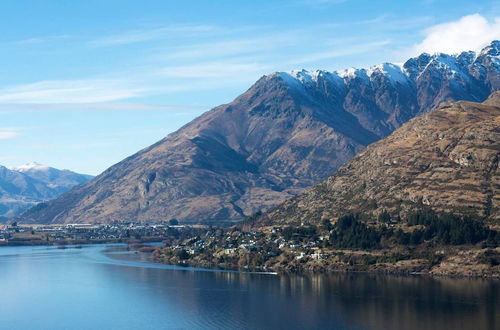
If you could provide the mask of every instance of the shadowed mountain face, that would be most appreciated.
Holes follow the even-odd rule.
[[[16,215],[25,210],[39,203],[56,197],[72,188],[73,186],[87,182],[93,177],[91,176],[79,174],[66,170],[60,170],[33,163],[24,165],[11,170],[0,165],[0,220],[5,220]]]
[[[500,219],[500,172],[499,168],[500,146],[500,92],[495,92],[484,104],[462,101],[454,103],[444,103],[437,109],[412,120],[386,138],[370,146],[342,167],[330,178],[299,196],[286,202],[258,219],[256,224],[299,224],[304,221],[318,223],[324,219],[333,219],[351,212],[378,213],[386,210],[394,214],[404,212],[423,204],[436,210],[477,215],[494,219]]]
[[[349,69],[339,73],[322,71],[294,71],[290,73],[274,73],[263,77],[245,93],[230,103],[211,110],[162,140],[115,165],[87,184],[78,187],[58,198],[28,211],[18,219],[23,222],[48,223],[59,222],[162,221],[175,218],[184,223],[216,223],[236,221],[259,210],[274,206],[327,178],[339,167],[368,145],[388,135],[411,118],[429,110],[441,102],[460,99],[482,101],[494,90],[500,89],[500,42],[494,42],[479,54],[469,52],[454,56],[424,54],[408,61],[401,67],[391,64],[383,64],[367,70]]]

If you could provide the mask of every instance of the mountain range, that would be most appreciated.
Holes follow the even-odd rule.
[[[80,174],[67,170],[60,170],[35,163],[31,163],[10,169],[0,166],[0,220],[6,220],[37,204],[54,198],[69,190],[75,186],[87,182],[93,178],[92,176]]]
[[[54,200],[39,205],[20,216],[17,220],[29,223],[98,222],[121,221],[166,221],[174,218],[184,223],[233,223],[257,211],[271,208],[321,182],[367,146],[387,136],[409,120],[427,112],[443,102],[462,100],[482,102],[493,92],[500,89],[500,41],[494,41],[479,53],[465,52],[456,55],[438,54],[422,54],[399,65],[386,63],[366,69],[348,69],[340,72],[310,71],[275,72],[259,79],[250,89],[230,103],[212,109],[163,139],[116,164],[86,184],[78,186]]]

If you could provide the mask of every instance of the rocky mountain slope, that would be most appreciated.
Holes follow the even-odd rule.
[[[256,224],[299,224],[303,222],[319,223],[323,219],[331,220],[348,213],[380,214],[384,210],[396,215],[426,205],[436,210],[467,214],[474,214],[492,219],[500,219],[500,172],[499,168],[500,148],[500,92],[495,92],[484,104],[462,101],[454,103],[444,103],[437,109],[412,120],[397,130],[390,136],[370,146],[342,167],[332,176],[322,183],[314,187],[302,195],[286,202],[257,220]]]
[[[80,184],[87,182],[92,179],[92,176],[79,174],[66,170],[60,170],[34,163],[10,169],[0,166],[0,221],[5,220],[16,215],[25,210],[41,202],[52,199],[69,190],[74,186]]]
[[[44,223],[61,222],[163,221],[174,218],[186,223],[216,223],[236,221],[261,209],[268,209],[324,180],[343,164],[368,145],[386,136],[411,118],[429,110],[441,102],[460,99],[482,101],[493,91],[500,89],[500,42],[495,41],[478,54],[467,52],[453,56],[442,54],[431,55],[425,54],[407,61],[402,67],[388,63],[368,69],[349,69],[342,72],[308,71],[278,72],[263,77],[246,92],[231,103],[214,108],[157,143],[135,154],[110,168],[90,182],[73,190],[50,202],[42,204],[22,215],[19,221]]]

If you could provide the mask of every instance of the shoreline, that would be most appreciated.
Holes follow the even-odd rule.
[[[442,265],[427,265],[427,268],[422,267],[418,269],[388,263],[371,265],[346,265],[339,264],[331,265],[324,263],[316,263],[315,267],[294,267],[288,270],[284,267],[272,268],[268,267],[264,269],[260,267],[238,267],[234,265],[220,264],[209,262],[201,262],[182,260],[184,261],[163,261],[157,256],[153,250],[151,258],[154,263],[183,267],[191,267],[195,268],[224,270],[248,273],[251,272],[266,272],[275,273],[279,275],[294,274],[321,274],[344,273],[359,273],[385,275],[410,276],[435,277],[462,278],[476,278],[500,280],[500,272],[494,270],[499,266],[492,267],[483,273],[479,273],[473,269],[468,272],[464,272],[461,264],[457,268],[438,272],[439,268],[432,270],[436,266],[438,267]],[[407,260],[414,263],[417,259]]]
[[[156,264],[180,267],[198,268],[199,269],[217,271],[227,271],[245,274],[275,275],[279,276],[286,275],[318,275],[341,274],[366,274],[377,275],[400,276],[409,276],[435,278],[462,278],[494,280],[500,280],[500,276],[464,274],[437,274],[422,272],[387,272],[375,270],[336,269],[331,269],[320,271],[303,270],[299,271],[264,271],[239,269],[218,267],[209,267],[203,264],[161,263],[163,262],[151,261]]]
[[[242,269],[236,269],[217,267],[207,267],[201,264],[173,264],[157,262],[153,262],[157,264],[181,267],[197,268],[198,269],[216,271],[227,271],[245,274],[258,274],[282,276],[283,275],[319,275],[342,274],[363,274],[380,275],[413,277],[442,278],[473,279],[480,279],[500,281],[500,276],[467,274],[438,274],[422,272],[387,272],[375,270],[364,270],[342,269],[332,269],[321,271],[312,271],[308,270],[294,271],[254,271],[256,270],[249,271]]]
[[[250,271],[243,269],[237,269],[217,267],[207,267],[201,264],[173,264],[157,262],[153,261],[155,264],[179,267],[194,268],[203,270],[218,271],[227,271],[244,274],[252,274],[275,275],[279,276],[286,275],[318,275],[341,274],[363,274],[380,275],[414,277],[441,278],[474,279],[480,279],[500,281],[500,276],[477,275],[451,274],[437,274],[422,272],[386,272],[375,270],[364,270],[342,269],[331,269],[323,271],[312,271],[308,270],[298,271],[258,271],[254,270]]]
[[[138,244],[157,243],[162,241],[158,239],[148,238],[149,239],[137,240],[113,239],[80,240],[78,239],[73,240],[55,241],[51,241],[47,242],[43,241],[16,241],[0,242],[0,247],[25,246],[56,246],[79,245],[106,244],[127,244],[129,245]]]
[[[136,241],[117,240],[106,240],[84,241],[76,240],[60,242],[49,242],[42,244],[31,242],[25,242],[13,244],[3,244],[0,241],[0,248],[4,247],[25,246],[52,246],[56,248],[82,248],[89,245],[116,244],[122,244],[127,245],[127,248],[138,253],[149,254],[151,257],[151,263],[160,265],[173,266],[184,268],[193,268],[208,271],[226,271],[244,274],[269,275],[279,276],[286,275],[325,275],[338,273],[351,274],[357,273],[379,275],[424,277],[433,278],[464,278],[494,280],[500,280],[500,274],[496,273],[488,274],[471,274],[449,273],[433,273],[422,271],[399,270],[377,269],[356,269],[357,267],[350,266],[343,268],[332,268],[314,269],[306,268],[290,270],[279,269],[263,270],[256,268],[249,268],[227,267],[210,263],[182,262],[177,262],[167,263],[159,261],[153,256],[154,252],[158,248],[147,243],[159,243],[162,241],[151,239]],[[146,246],[150,251],[140,250]]]

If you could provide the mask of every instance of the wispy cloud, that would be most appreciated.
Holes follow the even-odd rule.
[[[332,4],[338,4],[346,2],[350,0],[302,0],[303,3],[311,5],[318,6]]]
[[[184,91],[207,90],[223,87],[228,83],[244,82],[249,83],[255,79],[257,75],[266,73],[270,68],[262,64],[250,62],[243,62],[220,61],[216,62],[207,62],[196,64],[152,67],[140,73],[135,72],[121,73],[119,77],[115,75],[112,79],[97,79],[93,78],[74,80],[60,80],[44,81],[0,89],[0,111],[9,111],[13,109],[24,110],[36,109],[41,110],[51,110],[64,109],[81,110],[85,109],[98,110],[116,110],[189,109],[185,106],[148,104],[125,101],[131,99],[153,95],[167,94]]]
[[[433,26],[424,31],[424,37],[423,41],[413,46],[409,52],[412,56],[424,52],[433,53],[437,52],[450,53],[458,53],[462,51],[471,50],[478,51],[493,40],[500,39],[500,17],[496,17],[491,21],[478,14],[464,16],[457,20]]]
[[[177,38],[181,36],[195,36],[203,33],[212,32],[218,29],[217,27],[210,25],[181,25],[179,26],[171,26],[151,28],[147,28],[136,30],[127,31],[123,33],[114,34],[95,39],[89,42],[89,45],[103,47],[130,44],[143,42],[171,37]]]
[[[4,113],[24,111],[28,112],[35,111],[181,111],[191,110],[195,111],[209,108],[209,106],[175,105],[138,103],[134,102],[96,102],[94,103],[0,103],[0,112]]]
[[[67,144],[57,147],[64,150],[77,150],[81,149],[83,150],[87,150],[90,148],[97,148],[108,149],[116,145],[117,144],[113,141],[109,141],[107,142],[84,143],[68,144]]]
[[[42,81],[30,84],[16,86],[0,89],[0,103],[87,103],[113,101],[136,97],[143,94],[148,88],[140,85],[136,85],[131,81],[120,79],[83,79],[79,80],[62,80]]]
[[[21,155],[17,154],[1,154],[0,157],[0,162],[11,161],[22,158],[21,157]]]
[[[341,67],[334,59],[344,60],[351,57],[381,51],[393,42],[392,35],[383,40],[365,36],[342,34],[345,29],[385,25],[389,29],[401,28],[390,24],[394,18],[387,14],[380,14],[372,18],[356,20],[346,23],[324,22],[299,28],[294,26],[283,30],[275,29],[271,26],[241,26],[234,28],[199,24],[146,27],[86,40],[80,36],[72,41],[91,52],[103,52],[98,47],[112,47],[143,42],[139,56],[119,72],[120,65],[100,74],[79,79],[62,79],[46,80],[0,88],[0,111],[107,110],[188,110],[185,106],[142,103],[142,99],[151,96],[166,96],[172,93],[224,89],[229,85],[244,88],[264,74],[274,71],[283,71],[299,68],[303,65],[311,66],[326,65],[337,68]],[[22,41],[26,43],[45,42],[43,37]],[[413,24],[422,24],[422,18],[418,16]],[[169,38],[177,38],[174,42],[163,42]],[[355,62],[350,65],[360,65]]]
[[[14,44],[19,45],[24,45],[31,46],[37,44],[41,44],[54,41],[59,41],[61,40],[70,38],[70,36],[66,35],[54,35],[52,36],[48,36],[36,37],[25,39],[14,41]]]
[[[309,54],[305,56],[294,59],[289,63],[293,64],[297,64],[309,63],[322,60],[345,56],[353,55],[358,54],[362,54],[370,52],[385,46],[392,42],[389,40],[380,40],[382,41],[371,42],[362,44],[352,45],[348,45],[341,47],[336,47],[335,49],[318,52]]]
[[[83,110],[87,109],[94,110],[169,110],[190,109],[189,106],[138,103],[126,100],[153,95],[168,94],[183,91],[206,90],[223,87],[227,83],[243,82],[250,83],[257,75],[266,73],[271,67],[254,62],[220,61],[195,64],[168,66],[157,65],[141,72],[128,72],[115,74],[113,78],[93,78],[74,80],[53,80],[13,86],[0,89],[0,111],[25,110]]]
[[[285,33],[273,33],[262,36],[216,41],[205,42],[197,43],[175,47],[164,50],[154,56],[154,58],[162,60],[189,60],[203,58],[225,57],[229,56],[253,54],[267,52],[296,44],[304,37],[299,31],[288,31]]]
[[[231,77],[236,80],[240,77],[259,72],[263,74],[271,69],[269,66],[257,63],[244,63],[215,61],[217,62],[210,62],[206,63],[181,66],[164,67],[160,73],[162,76],[170,78],[220,78]]]
[[[9,140],[22,136],[21,132],[22,130],[21,128],[11,127],[0,127],[0,141],[5,140]]]

